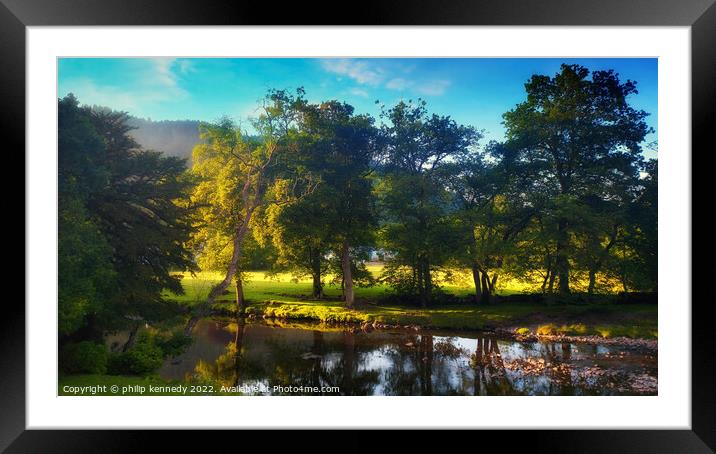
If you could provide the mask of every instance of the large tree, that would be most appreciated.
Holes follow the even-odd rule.
[[[127,113],[98,108],[80,107],[76,99],[71,95],[59,101],[59,262],[61,331],[67,333],[85,326],[96,336],[103,329],[121,328],[139,319],[150,321],[160,319],[168,308],[162,296],[163,290],[168,289],[179,294],[183,292],[179,277],[172,271],[194,269],[191,253],[184,247],[190,232],[191,211],[178,201],[186,195],[191,183],[184,175],[185,163],[183,159],[163,156],[161,152],[142,149],[131,137]]]
[[[467,266],[472,272],[477,301],[489,303],[496,290],[496,286],[500,271],[514,252],[519,236],[537,214],[542,204],[533,196],[528,197],[526,188],[531,180],[523,165],[515,161],[515,152],[503,144],[492,142],[482,154],[474,153],[465,159],[451,164],[448,181],[451,189],[455,195],[459,209],[455,214],[462,233],[460,247],[456,248],[455,255],[460,264]]]
[[[378,139],[373,118],[367,115],[355,115],[353,106],[336,101],[329,101],[318,104],[305,104],[300,107],[301,138],[300,145],[303,162],[313,175],[320,177],[321,183],[317,190],[297,203],[284,208],[277,218],[279,225],[277,237],[283,245],[282,249],[292,262],[309,271],[313,278],[314,296],[320,297],[322,293],[321,275],[328,264],[327,252],[331,251],[340,258],[345,304],[350,307],[354,304],[353,271],[357,268],[355,249],[371,243],[376,221],[372,192],[371,167],[378,148]]]
[[[430,303],[435,286],[433,272],[448,261],[456,245],[456,228],[452,214],[451,196],[447,189],[446,170],[451,168],[450,163],[466,159],[480,136],[473,128],[458,124],[448,116],[429,115],[423,101],[414,104],[401,102],[384,113],[386,121],[383,131],[384,151],[382,158],[383,173],[379,189],[384,218],[382,233],[384,246],[394,254],[386,267],[386,279],[400,290],[417,295],[423,307]]]
[[[201,207],[201,224],[212,230],[206,234],[208,238],[222,236],[227,240],[230,253],[222,280],[211,288],[206,301],[199,307],[198,312],[188,323],[185,331],[190,332],[198,318],[207,313],[216,299],[234,280],[237,287],[237,304],[239,313],[244,309],[239,268],[245,253],[246,239],[255,213],[267,205],[289,203],[302,194],[310,193],[315,187],[314,179],[296,160],[298,149],[296,137],[298,133],[297,114],[299,106],[305,103],[303,91],[299,89],[296,95],[280,90],[270,90],[263,101],[260,114],[252,123],[257,135],[251,136],[241,131],[233,121],[224,119],[214,124],[205,124],[202,128],[202,142],[194,148],[192,171],[201,181],[192,195],[192,201]]]
[[[630,95],[637,93],[635,81],[622,82],[613,70],[590,72],[587,68],[577,65],[562,65],[560,72],[554,76],[534,75],[525,85],[528,99],[504,115],[507,141],[519,150],[523,161],[530,163],[538,185],[551,185],[554,219],[545,220],[553,224],[556,232],[555,268],[559,283],[559,290],[563,295],[570,292],[570,261],[574,254],[572,237],[577,219],[573,214],[577,206],[586,203],[586,198],[593,195],[608,199],[611,186],[625,178],[631,178],[636,172],[641,159],[642,143],[650,129],[643,119],[649,114],[631,106],[627,100]]]

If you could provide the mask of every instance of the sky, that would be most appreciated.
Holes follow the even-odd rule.
[[[255,114],[257,104],[269,88],[286,89],[305,88],[307,100],[314,102],[336,99],[353,105],[358,113],[378,115],[380,108],[376,101],[389,107],[402,99],[425,99],[429,112],[450,116],[457,121],[484,131],[483,142],[503,139],[502,114],[526,99],[524,84],[534,74],[555,75],[562,63],[583,65],[591,70],[614,69],[623,81],[629,79],[637,82],[638,93],[630,97],[630,104],[649,113],[646,122],[656,130],[657,124],[657,58],[592,58],[588,59],[522,58],[267,58],[61,58],[58,64],[58,96],[74,93],[82,104],[101,105],[128,112],[133,116],[155,120],[193,120],[212,121],[226,114],[240,122]],[[650,134],[644,142],[656,142],[656,134]]]

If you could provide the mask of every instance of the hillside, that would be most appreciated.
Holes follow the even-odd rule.
[[[132,117],[128,123],[136,128],[130,131],[130,135],[145,149],[151,149],[163,152],[168,155],[191,159],[192,150],[195,144],[200,141],[198,129],[199,121],[193,120],[171,120],[153,121],[149,119],[143,119]]]

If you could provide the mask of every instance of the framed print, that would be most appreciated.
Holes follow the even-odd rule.
[[[291,8],[269,17],[266,6],[251,4],[242,12],[220,2],[140,5],[2,1],[2,43],[8,150],[25,149],[25,306],[8,304],[3,336],[3,445],[10,452],[53,452],[80,448],[139,450],[154,433],[135,429],[479,429],[499,440],[499,429],[529,429],[513,442],[527,449],[543,442],[565,451],[713,452],[713,365],[706,290],[713,267],[696,263],[712,254],[705,215],[710,205],[708,152],[704,154],[714,106],[716,8],[709,2],[502,2],[369,5],[349,17],[320,17]],[[189,441],[194,435],[182,430],[172,436]]]

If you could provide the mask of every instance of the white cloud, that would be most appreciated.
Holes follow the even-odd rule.
[[[366,85],[376,87],[383,87],[389,90],[402,91],[409,91],[428,96],[439,96],[445,93],[451,83],[448,79],[424,80],[417,78],[409,78],[408,74],[414,73],[418,66],[414,64],[385,65],[378,61],[355,59],[325,59],[320,62],[325,70],[338,75],[338,81],[342,80],[342,77],[347,77],[361,85]],[[357,87],[350,90],[352,94],[359,96],[368,96],[367,91]]]
[[[384,79],[383,69],[370,64],[366,61],[346,59],[324,59],[322,63],[323,68],[331,72],[351,78],[360,84],[363,84],[375,86],[380,84]]]
[[[410,84],[408,81],[402,78],[395,78],[390,80],[385,84],[386,88],[393,90],[403,90],[409,86]]]
[[[415,91],[421,94],[433,96],[439,96],[445,93],[447,89],[451,83],[449,80],[436,80],[417,84],[415,87]]]
[[[188,96],[188,92],[179,86],[180,78],[179,73],[185,74],[193,69],[192,64],[189,60],[166,57],[159,57],[150,59],[151,64],[149,68],[146,72],[141,71],[138,75],[139,82],[163,90],[168,90],[168,95],[172,97],[184,97]]]
[[[177,79],[175,74],[171,68],[175,65],[176,59],[170,58],[152,58],[153,74],[148,75],[152,77],[157,84],[169,87],[177,87]]]
[[[131,93],[114,86],[101,86],[89,79],[84,78],[68,81],[63,87],[63,91],[62,95],[69,93],[75,94],[79,100],[81,104],[102,106],[109,107],[116,110],[129,111],[136,110],[142,100],[134,93]]]
[[[74,93],[82,104],[106,106],[116,110],[121,110],[134,113],[149,105],[174,101],[187,98],[190,94],[180,85],[181,79],[179,73],[185,73],[192,70],[190,61],[171,58],[153,58],[140,61],[138,65],[128,64],[125,69],[126,82],[120,86],[108,84],[102,84],[88,77],[83,77],[66,80],[61,83],[62,94]]]
[[[352,94],[358,96],[364,97],[368,97],[370,95],[369,94],[366,90],[356,87],[355,87],[350,90],[351,95]]]

